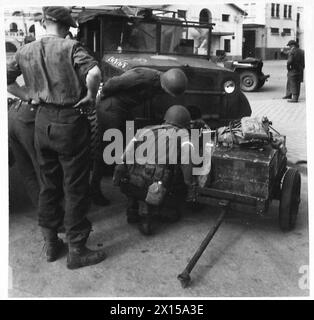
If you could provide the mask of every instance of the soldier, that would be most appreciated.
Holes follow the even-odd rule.
[[[288,54],[287,67],[288,72],[287,77],[286,95],[282,99],[289,99],[288,102],[297,103],[299,98],[300,92],[300,86],[303,81],[303,74],[305,65],[304,58],[304,51],[300,49],[298,43],[294,40],[290,40],[287,45],[288,45],[290,49]]]
[[[168,109],[164,117],[164,124],[145,128],[137,132],[134,139],[129,144],[126,149],[124,156],[124,163],[116,166],[114,177],[114,183],[120,186],[122,192],[126,194],[128,199],[127,210],[127,218],[129,223],[134,223],[139,222],[139,231],[145,235],[151,235],[154,231],[153,220],[153,216],[161,213],[161,209],[165,206],[174,208],[174,214],[162,217],[166,220],[172,222],[176,221],[180,218],[182,201],[187,194],[187,186],[193,189],[194,185],[194,179],[192,175],[192,165],[190,160],[191,144],[189,137],[189,130],[191,118],[187,109],[180,105],[174,105]],[[153,155],[154,159],[144,158],[136,151],[141,146],[143,137],[150,133],[153,140],[151,140],[146,155]],[[177,143],[165,143],[161,142],[167,136],[170,142],[174,137]],[[135,153],[134,163],[128,164],[128,159],[131,159]],[[160,153],[163,146],[166,148]],[[175,155],[176,159],[172,159]]]
[[[165,72],[161,72],[150,68],[138,67],[127,71],[121,75],[113,77],[105,82],[102,88],[102,96],[101,100],[97,106],[97,116],[99,135],[100,140],[104,131],[114,128],[119,129],[125,136],[125,124],[127,120],[133,120],[132,110],[144,102],[152,98],[158,93],[165,92],[173,96],[177,96],[183,93],[187,86],[187,78],[182,70],[175,68],[169,70]],[[98,164],[92,179],[92,185],[99,185],[104,170],[100,170],[100,166]],[[106,143],[99,142],[105,149]]]
[[[26,100],[34,100],[38,102],[38,107],[35,120],[35,146],[40,169],[39,222],[45,240],[47,261],[53,261],[58,258],[63,246],[63,241],[57,237],[57,229],[64,222],[69,250],[67,258],[67,268],[73,269],[98,263],[106,258],[104,250],[94,251],[88,249],[85,245],[91,229],[91,224],[86,217],[88,206],[90,139],[90,130],[88,121],[85,114],[94,103],[101,78],[101,73],[96,60],[76,41],[68,39],[64,39],[69,30],[70,26],[77,27],[68,9],[64,7],[43,7],[43,14],[47,35],[36,41],[23,46],[17,53],[14,60],[8,67],[7,71],[8,85],[10,92],[17,96],[23,95],[23,89],[15,82],[16,78],[22,74],[27,88]],[[63,195],[65,196],[65,212],[63,216],[58,208]]]
[[[102,99],[97,109],[99,124],[102,131],[112,128],[120,129],[123,132],[125,128],[125,121],[133,119],[132,111],[135,107],[148,100],[158,93],[163,91],[166,92],[172,96],[177,96],[181,94],[185,91],[187,84],[187,78],[182,70],[174,68],[163,73],[157,70],[142,67],[138,67],[127,71],[120,76],[116,76],[106,81],[102,89]]]

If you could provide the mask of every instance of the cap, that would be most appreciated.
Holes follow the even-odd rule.
[[[297,46],[299,44],[294,40],[290,40],[287,44],[287,46],[292,46],[293,45]]]
[[[60,22],[68,26],[72,27],[77,28],[77,24],[76,23],[71,15],[71,9],[70,11],[67,7],[59,6],[50,6],[46,7],[43,7],[43,14],[45,19],[57,22]]]

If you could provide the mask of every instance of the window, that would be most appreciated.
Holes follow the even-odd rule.
[[[285,5],[284,6],[284,10],[283,14],[284,18],[287,18],[287,7],[289,6]]]
[[[275,3],[272,3],[271,6],[271,17],[274,17],[275,15]]]
[[[288,12],[288,18],[292,19],[291,18],[292,12],[292,7],[290,4],[289,6],[288,9],[289,7]]]
[[[207,24],[212,22],[212,16],[211,12],[207,9],[202,9],[200,12],[199,16],[199,20],[200,24],[204,23]]]
[[[13,22],[13,23],[10,24],[10,32],[17,32],[18,31],[17,24]]]
[[[271,28],[271,34],[273,34],[278,35],[279,33],[279,28]]]
[[[230,15],[224,14],[222,14],[222,21],[224,22],[228,22],[230,17]]]
[[[280,4],[276,4],[276,17],[279,18],[280,16]]]
[[[289,28],[283,28],[283,33],[286,35],[291,35],[291,29]]]
[[[231,40],[229,39],[225,39],[224,42],[224,50],[225,52],[229,52],[230,54],[231,50]]]

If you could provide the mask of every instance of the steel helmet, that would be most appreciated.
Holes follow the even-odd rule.
[[[191,117],[189,111],[184,106],[180,105],[172,105],[166,112],[164,118],[165,123],[171,124],[177,126],[181,128],[189,128],[190,126]]]
[[[162,74],[160,78],[161,83],[161,87],[169,94],[172,96],[176,96],[182,94],[185,90],[187,86],[188,81],[186,76],[184,72],[180,69],[176,68],[172,68]]]

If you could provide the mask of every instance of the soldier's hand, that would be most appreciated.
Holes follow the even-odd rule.
[[[95,107],[95,99],[93,99],[90,95],[89,97],[88,95],[83,98],[77,103],[72,107],[80,111],[81,114],[87,114],[91,112]]]

